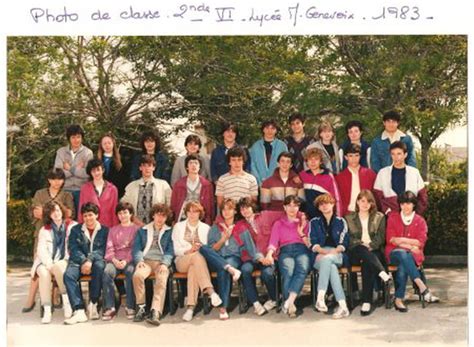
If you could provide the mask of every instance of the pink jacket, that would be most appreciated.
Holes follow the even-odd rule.
[[[208,180],[201,176],[199,178],[201,183],[200,200],[199,201],[204,208],[205,212],[204,222],[211,226],[214,219],[215,214],[214,209],[214,192],[213,185]],[[187,192],[187,176],[181,178],[177,181],[173,187],[172,191],[171,200],[170,206],[174,214],[175,222],[178,222],[178,218],[183,204],[186,198]]]
[[[118,219],[115,213],[115,209],[118,203],[118,191],[114,184],[107,181],[100,197],[97,195],[92,181],[89,181],[82,185],[80,193],[80,198],[78,212],[78,222],[83,223],[82,215],[80,212],[82,205],[88,202],[95,203],[99,208],[99,215],[98,220],[100,224],[109,227],[109,228],[118,224]]]
[[[424,256],[423,252],[425,244],[427,240],[427,225],[425,219],[416,213],[413,220],[410,225],[404,225],[401,217],[400,212],[391,211],[388,216],[386,232],[386,240],[385,255],[389,263],[390,261],[390,252],[397,247],[390,243],[391,237],[403,237],[417,239],[420,243],[420,252],[412,254],[417,265],[421,265],[424,260]]]
[[[304,244],[303,240],[298,234],[297,230],[299,222],[291,221],[285,216],[275,222],[273,225],[270,239],[268,249],[272,249],[276,250],[282,247],[287,245],[299,243]],[[307,222],[307,224],[303,231],[304,235],[308,235],[309,226]]]

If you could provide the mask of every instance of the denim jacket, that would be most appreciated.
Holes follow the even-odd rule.
[[[74,226],[71,230],[68,241],[69,253],[70,255],[69,262],[74,264],[81,265],[88,260],[93,263],[96,261],[104,261],[108,233],[109,229],[97,222],[91,238],[85,224],[79,224]]]
[[[153,240],[154,227],[152,222],[139,229],[135,237],[132,253],[133,260],[136,265],[143,260],[150,248]],[[172,233],[172,229],[166,225],[160,231],[160,244],[163,254],[162,263],[168,266],[171,266],[174,257],[174,253],[173,242],[171,237]]]

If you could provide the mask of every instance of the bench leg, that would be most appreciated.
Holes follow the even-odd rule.
[[[247,303],[246,296],[244,291],[243,284],[241,279],[239,279],[238,283],[239,301],[239,314],[242,314],[246,312],[248,308],[247,307]]]
[[[353,293],[352,282],[351,273],[349,270],[348,273],[345,275],[346,279],[347,286],[346,286],[348,294],[348,298],[349,310],[352,311],[354,307]],[[354,274],[357,276],[357,273]]]
[[[171,273],[168,277],[167,282],[167,287],[168,305],[169,313],[171,316],[175,314],[176,310],[176,307],[173,294],[174,294],[174,287],[173,283],[174,283],[172,274]]]
[[[279,271],[275,271],[276,283],[276,297],[277,303],[276,312],[279,313],[280,313],[282,306],[283,302],[282,304],[281,285],[281,276]]]
[[[318,273],[314,268],[311,272],[311,291],[312,307],[314,311],[318,311],[316,309],[317,291]]]

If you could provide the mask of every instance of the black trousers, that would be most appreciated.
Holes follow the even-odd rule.
[[[375,281],[378,275],[381,271],[385,271],[384,265],[385,261],[382,252],[378,250],[373,250],[371,251],[366,247],[362,245],[358,245],[348,251],[350,261],[352,265],[361,265],[362,271],[362,303],[372,303],[372,295]]]

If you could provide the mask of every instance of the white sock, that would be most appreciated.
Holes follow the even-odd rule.
[[[253,305],[255,308],[261,306],[261,305],[259,301],[257,301],[253,303]]]
[[[288,298],[284,303],[284,306],[287,310],[289,307],[289,303]]]
[[[388,272],[382,271],[377,275],[385,282],[386,282],[390,279],[390,275],[388,274],[386,273]]]
[[[361,311],[367,312],[370,311],[371,305],[370,303],[363,303],[361,309]]]
[[[326,291],[322,290],[319,290],[317,296],[317,301],[322,302],[324,302],[325,301],[325,297]]]
[[[341,308],[342,309],[347,310],[346,300],[345,302],[345,300],[341,300],[339,301],[338,302],[338,303]]]

